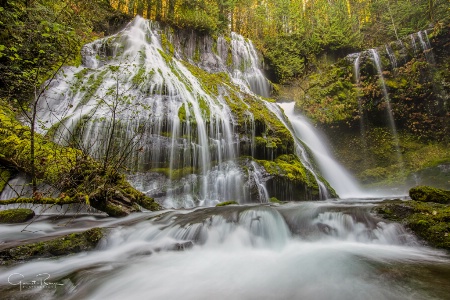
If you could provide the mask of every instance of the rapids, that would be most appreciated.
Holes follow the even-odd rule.
[[[376,202],[334,202],[291,203],[280,205],[234,206],[137,214],[118,221],[96,217],[83,217],[72,228],[100,226],[108,228],[109,233],[94,251],[53,259],[41,259],[0,269],[0,292],[7,297],[50,299],[245,299],[444,299],[450,291],[450,260],[446,253],[423,246],[399,224],[386,222],[373,216],[369,211]],[[48,282],[55,283],[52,287],[19,290],[19,286],[8,284],[8,276],[12,284],[11,274],[21,274],[23,284],[35,280],[39,273],[49,274]],[[56,229],[54,222],[48,219],[31,224],[27,230],[38,230],[51,235]],[[0,225],[4,242],[4,233],[9,230],[7,225]]]

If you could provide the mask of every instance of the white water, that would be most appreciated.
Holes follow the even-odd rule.
[[[212,206],[219,202],[232,200],[244,203],[256,200],[250,198],[248,175],[235,162],[239,155],[239,135],[235,130],[235,117],[225,99],[231,92],[220,87],[218,96],[211,95],[185,65],[162,48],[159,25],[138,17],[121,32],[116,35],[95,41],[83,48],[83,66],[67,68],[52,85],[41,102],[38,117],[47,126],[40,131],[45,134],[51,127],[56,133],[54,139],[63,144],[73,143],[98,159],[119,159],[123,153],[130,153],[125,162],[127,168],[138,173],[132,176],[131,182],[139,189],[150,192],[150,196],[159,195],[159,200],[166,207],[192,207],[200,205]],[[269,83],[258,68],[259,63],[253,45],[241,36],[233,33],[231,43],[233,63],[229,75],[239,88],[249,93],[256,93],[267,96],[270,91]],[[267,197],[259,184],[259,202],[265,202]],[[247,133],[254,145],[254,123]],[[112,135],[113,112],[119,122]],[[248,110],[249,120],[253,120],[253,114]],[[170,177],[158,176],[158,172],[164,173]],[[148,179],[149,172],[154,174],[152,179]],[[217,55],[216,60],[226,66]],[[108,153],[108,144],[113,146]],[[252,173],[253,178],[260,173]]]
[[[370,206],[358,204],[346,204],[318,202],[314,203],[289,204],[278,207],[228,207],[168,213],[150,220],[141,219],[137,224],[115,227],[94,251],[53,259],[43,259],[8,267],[0,266],[0,292],[5,296],[21,296],[45,299],[301,299],[443,299],[448,291],[450,268],[449,258],[444,253],[422,246],[398,224],[388,224],[372,217],[368,212]],[[39,273],[51,274],[49,281],[62,284],[53,289],[33,289],[19,292],[19,287],[8,285],[8,277],[16,272],[24,275],[23,282],[34,280]],[[111,222],[105,222],[104,226],[111,226]],[[5,225],[0,225],[1,233]]]
[[[310,148],[323,176],[336,191],[340,198],[362,198],[370,196],[359,187],[355,179],[334,159],[327,146],[325,141],[321,138],[314,127],[307,121],[305,117],[294,113],[295,102],[283,103],[277,104],[283,109],[291,124],[298,138],[299,138]]]
[[[380,79],[380,85],[382,89],[383,94],[386,105],[386,109],[388,120],[394,143],[396,150],[396,154],[398,163],[400,168],[403,169],[404,167],[402,153],[401,153],[399,140],[392,109],[390,99],[383,74],[379,55],[376,49],[370,49],[370,51]]]

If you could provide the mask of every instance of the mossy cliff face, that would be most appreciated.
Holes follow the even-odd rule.
[[[395,203],[385,204],[379,206],[374,209],[376,213],[389,220],[400,222],[413,231],[419,237],[427,242],[432,246],[445,249],[450,251],[450,206],[449,195],[450,191],[440,190],[429,187],[418,187],[410,190],[411,197],[419,201],[399,201]]]
[[[130,186],[120,174],[109,168],[105,169],[97,162],[80,151],[69,147],[62,147],[37,134],[35,140],[36,178],[53,186],[62,192],[58,199],[53,199],[53,203],[63,204],[72,203],[85,203],[107,213],[112,216],[123,216],[139,210],[137,204],[148,209],[154,210],[160,208],[155,202]],[[0,112],[0,163],[30,174],[31,170],[30,155],[30,131],[28,127],[22,125],[14,118],[14,114],[4,106]],[[52,201],[41,195],[34,195],[32,203],[51,203]],[[10,202],[20,203],[31,199],[19,199],[1,202],[5,205]]]
[[[74,233],[47,241],[40,242],[22,245],[20,246],[14,247],[0,251],[0,263],[5,264],[38,258],[61,256],[62,255],[67,255],[93,249],[98,243],[104,235],[103,230],[99,228],[93,228],[84,232],[78,233]]]
[[[429,177],[442,188],[450,188],[450,183],[447,170],[450,163],[450,154],[448,150],[450,132],[448,99],[450,94],[450,79],[448,70],[450,66],[450,57],[447,50],[450,30],[448,25],[435,32],[428,31],[431,48],[424,51],[417,32],[413,36],[416,40],[416,44],[412,43],[412,36],[407,36],[398,41],[376,48],[380,58],[383,78],[389,97],[385,99],[381,85],[381,78],[374,63],[373,54],[370,50],[349,56],[332,65],[327,66],[296,84],[299,88],[283,89],[279,97],[284,98],[293,95],[297,103],[295,107],[314,121],[328,136],[335,151],[336,157],[364,183],[377,183],[381,185],[397,185],[401,183],[410,186],[421,182],[425,184],[430,182]],[[388,111],[390,105],[398,137],[393,136]],[[359,62],[359,82],[356,81],[354,65],[357,58]],[[427,34],[423,30],[420,34],[425,44]]]

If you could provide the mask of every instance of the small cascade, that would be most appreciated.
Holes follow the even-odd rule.
[[[395,54],[390,46],[386,44],[385,46],[386,52],[388,55],[389,56],[392,68],[392,69],[396,69],[397,67],[397,60]]]
[[[417,51],[417,47],[415,38],[414,34],[410,34],[411,44],[413,48],[414,52],[414,54],[416,54],[418,50]]]
[[[260,67],[258,57],[255,49],[251,41],[247,40],[242,36],[233,32],[232,31],[231,38],[232,53],[233,65],[232,76],[235,82],[241,86],[248,86],[255,93],[264,97],[269,97],[271,89],[269,81],[265,77],[259,68]]]
[[[367,149],[366,131],[364,119],[364,113],[362,105],[362,100],[360,96],[358,94],[358,111],[359,115],[360,131],[362,143],[365,151],[366,147]],[[359,89],[360,85],[360,65],[361,53],[357,53],[355,56],[353,67],[354,71],[355,84]]]
[[[401,169],[403,169],[403,159],[399,144],[399,141],[397,131],[393,114],[391,106],[390,99],[387,89],[382,71],[380,58],[378,52],[374,49],[369,49],[372,55],[373,61],[376,67],[380,81],[380,86],[381,86],[386,105],[386,112],[387,112],[390,129],[392,134],[396,150],[397,158],[399,164]]]
[[[420,31],[416,34],[418,35],[421,46],[426,59],[428,63],[433,64],[435,63],[434,57],[433,53],[431,49],[431,45],[428,36],[427,31]]]
[[[289,103],[280,103],[279,106],[283,109],[291,124],[297,137],[310,149],[313,154],[314,158],[317,163],[322,175],[336,191],[340,198],[363,198],[369,195],[363,192],[356,182],[351,176],[332,156],[327,148],[326,144],[311,124],[302,116],[294,113],[295,102]]]
[[[295,131],[291,126],[289,121],[280,109],[279,105],[265,101],[264,100],[265,105],[270,111],[274,113],[283,124],[290,132],[295,142],[296,148],[296,152],[297,156],[300,160],[305,168],[312,173],[319,187],[320,199],[330,199],[330,194],[325,184],[319,177],[317,170],[315,170],[314,165],[309,157],[307,152],[303,144],[303,141],[298,136]]]

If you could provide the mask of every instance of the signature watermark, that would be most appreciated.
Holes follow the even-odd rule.
[[[20,273],[14,273],[8,276],[8,284],[19,287],[20,291],[24,290],[35,289],[48,289],[57,288],[58,286],[62,286],[65,284],[49,281],[51,275],[48,273],[40,273],[35,276],[37,280],[25,281],[25,276]]]

